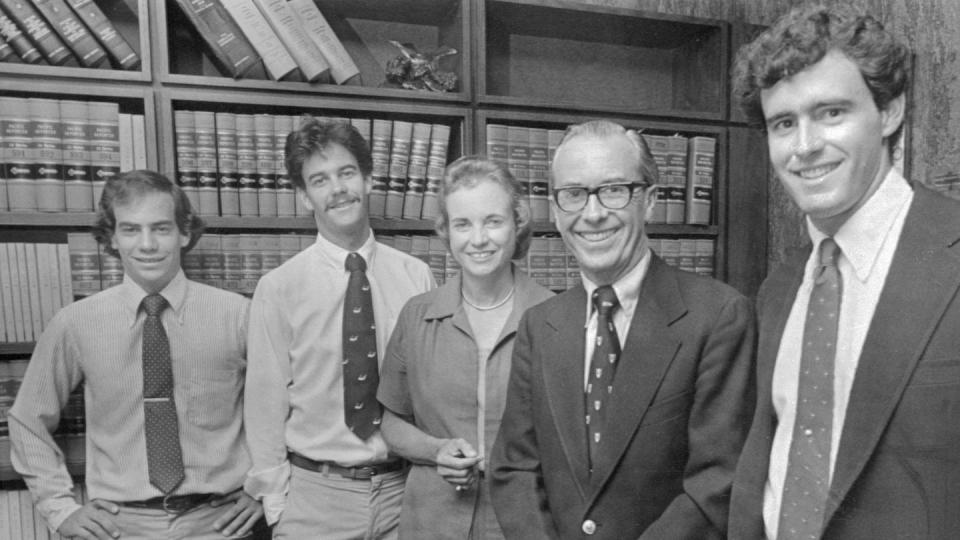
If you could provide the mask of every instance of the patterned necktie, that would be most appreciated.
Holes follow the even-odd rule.
[[[160,318],[161,314],[168,306],[167,301],[160,294],[152,294],[144,298],[142,306],[147,315],[144,321],[142,347],[144,411],[148,471],[150,483],[166,494],[171,493],[184,479],[183,463],[178,428],[178,421],[173,392],[173,379],[169,343]]]
[[[592,295],[592,301],[597,313],[597,330],[586,391],[586,424],[589,440],[589,449],[591,465],[598,454],[606,415],[604,404],[612,392],[614,373],[620,353],[620,344],[611,314],[620,304],[612,286],[606,285],[597,288]]]
[[[820,260],[810,298],[804,330],[798,389],[796,415],[781,506],[778,534],[778,540],[817,540],[822,532],[825,506],[829,494],[834,378],[834,364],[842,287],[841,276],[836,264],[841,251],[833,239],[827,238],[821,243]]]
[[[375,322],[370,284],[365,274],[366,264],[362,256],[356,253],[350,253],[346,260],[346,270],[350,273],[344,305],[343,320],[343,357],[342,366],[344,385],[344,403],[345,423],[358,437],[365,440],[377,430],[381,420],[381,409],[376,397],[379,379]]]

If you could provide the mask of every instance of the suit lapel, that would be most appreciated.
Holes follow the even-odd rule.
[[[585,321],[587,301],[586,293],[581,284],[563,295],[564,305],[548,314],[546,322],[552,334],[547,336],[549,342],[541,363],[545,391],[555,426],[559,434],[573,477],[576,477],[581,499],[584,495],[584,488],[589,480],[589,472],[583,383],[584,379]]]
[[[955,252],[948,249],[958,241],[960,222],[955,205],[931,194],[923,188],[916,188],[914,201],[907,218],[882,292],[861,353],[849,401],[825,518],[829,520],[845,497],[874,451],[929,339],[960,285],[960,260]]]
[[[594,464],[594,473],[591,479],[591,491],[596,493],[608,479],[632,440],[658,389],[661,381],[674,358],[682,340],[669,326],[687,312],[675,278],[671,270],[655,255],[644,280],[615,376],[613,393],[608,406],[608,414],[604,431],[608,444],[601,445],[602,449]]]

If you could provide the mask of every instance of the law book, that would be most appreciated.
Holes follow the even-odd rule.
[[[711,217],[716,156],[716,138],[707,136],[696,136],[689,139],[689,159],[687,168],[686,183],[687,187],[686,224],[708,225],[711,221]]]
[[[530,206],[531,216],[534,221],[545,221],[549,219],[549,201],[548,197],[549,185],[548,138],[548,130],[540,128],[529,128],[529,160],[528,164],[530,183]]]
[[[665,170],[661,169],[661,181],[669,186],[670,192],[667,209],[667,223],[674,224],[684,223],[688,196],[687,183],[687,150],[688,142],[687,137],[678,134],[666,137],[667,142],[667,165]]]
[[[431,140],[428,160],[426,189],[424,195],[423,208],[421,214],[423,219],[435,220],[440,215],[439,202],[439,194],[443,179],[444,172],[446,167],[449,148],[450,126],[442,124],[433,124],[431,130]]]
[[[444,282],[454,278],[458,275],[461,269],[460,265],[448,249],[445,256],[444,266],[445,270]]]
[[[393,126],[393,122],[385,119],[374,119],[372,129],[372,142],[371,146],[372,166],[372,187],[369,196],[369,217],[380,218],[385,217],[387,195],[389,182],[390,156],[390,149]]]
[[[0,0],[0,6],[12,21],[17,24],[36,46],[50,65],[61,65],[70,60],[72,56],[68,48],[44,19],[40,12],[36,9],[32,3],[21,0]]]
[[[661,240],[661,250],[660,255],[667,264],[679,268],[680,264],[680,243],[679,239],[665,238]]]
[[[107,60],[107,53],[87,27],[67,4],[66,0],[32,0],[33,3],[57,34],[83,66],[90,68],[97,67]]]
[[[197,166],[196,123],[194,111],[184,110],[174,111],[174,128],[176,163],[176,181],[190,202],[191,206],[195,211],[199,211],[200,206],[199,195],[199,184]]]
[[[298,15],[286,0],[253,0],[275,32],[280,38],[287,50],[293,57],[305,79],[309,82],[314,82],[327,75],[330,70],[330,66],[320,50],[307,34],[302,25]]]
[[[43,61],[43,56],[37,48],[15,22],[9,18],[4,12],[0,11],[0,35],[13,50],[23,63],[30,64],[35,64]]]
[[[199,242],[189,251],[181,256],[181,267],[187,279],[201,283],[203,282],[202,255],[202,249]],[[206,233],[200,238],[202,239],[210,235],[210,233]]]
[[[254,114],[236,114],[236,132],[239,210],[240,216],[245,217],[252,217],[259,216],[259,207],[258,198],[259,180],[257,176],[257,158],[255,140],[255,131]]]
[[[14,244],[16,252],[18,271],[21,276],[21,299],[24,314],[29,316],[28,324],[30,331],[26,336],[29,341],[38,339],[42,331],[43,323],[42,312],[40,304],[40,296],[37,265],[35,252],[31,243],[18,242]]]
[[[486,127],[486,153],[488,158],[507,166],[509,165],[509,149],[508,126],[497,124],[488,124]]]
[[[532,237],[529,251],[529,276],[537,283],[546,288],[551,288],[549,260],[550,260],[550,250],[549,239],[545,237]]]
[[[313,0],[289,0],[289,4],[298,15],[301,23],[308,36],[319,49],[330,66],[330,73],[337,84],[342,84],[359,75],[360,71],[329,23]]]
[[[109,254],[100,245],[100,252],[99,254],[101,267],[101,284],[103,289],[107,289],[122,284],[124,273],[122,262],[119,258]]]
[[[205,234],[199,240],[193,249],[200,249],[201,258],[202,278],[200,281],[214,287],[223,288],[224,270],[224,257],[221,245],[222,236],[215,234]]]
[[[254,139],[256,159],[256,167],[258,183],[258,207],[259,215],[263,217],[276,217],[278,212],[277,199],[277,185],[274,117],[268,114],[257,114],[254,118]]]
[[[429,252],[430,248],[429,241],[429,237],[424,235],[410,235],[411,241],[409,254],[419,259],[428,265],[430,264],[430,256]]]
[[[252,294],[255,290],[258,281],[262,274],[263,256],[260,239],[259,235],[251,234],[238,235],[239,247],[242,257],[242,261],[240,287],[240,292],[244,294]]]
[[[141,63],[140,57],[93,0],[66,0],[70,7],[90,30],[94,36],[107,52],[114,66],[123,70],[133,70],[138,68]]]
[[[565,130],[557,129],[548,130],[548,142],[547,146],[548,154],[548,178],[549,180],[550,169],[557,149],[565,134]],[[553,221],[555,217],[555,208],[553,204],[548,204],[548,220]],[[548,191],[548,199],[550,199],[549,189]]]
[[[96,293],[101,290],[100,271],[100,261],[97,242],[89,233],[73,232],[68,232],[67,237],[71,282],[71,288],[75,297],[85,297]]]
[[[147,164],[146,135],[145,117],[141,114],[131,114],[133,143],[133,167],[136,169],[147,169]]]
[[[715,254],[714,253],[714,240],[710,239],[696,239],[695,253],[694,258],[694,271],[699,274],[711,277],[714,275]]]
[[[223,273],[222,288],[229,291],[242,293],[241,282],[243,278],[243,270],[242,235],[237,234],[221,235],[221,248],[223,259]]]
[[[11,490],[8,497],[9,513],[10,520],[9,524],[10,536],[7,538],[21,538],[22,533],[21,522],[21,518],[20,499],[18,491]]]
[[[426,175],[428,166],[431,128],[431,123],[417,123],[413,124],[412,137],[408,163],[406,189],[404,193],[402,219],[421,219],[422,210],[426,185]]]
[[[667,137],[645,133],[641,135],[645,141],[654,159],[658,172],[658,176],[662,176],[662,171],[666,170],[668,155],[668,144]],[[670,196],[670,187],[665,178],[661,177],[656,192],[656,202],[654,206],[650,220],[650,223],[667,223],[667,209],[670,204],[669,200]]]
[[[435,280],[439,284],[445,283],[445,272],[446,248],[444,242],[440,237],[434,235],[429,237],[428,244],[428,264]]]
[[[572,288],[580,284],[581,280],[580,269],[579,262],[574,253],[566,250],[566,259],[565,263],[566,271],[566,283],[565,288],[568,289]]]
[[[294,117],[289,115],[273,115],[273,121],[275,152],[276,188],[277,196],[277,215],[281,217],[292,217],[296,215],[296,196],[295,185],[287,170],[285,160],[285,147],[287,135],[293,130]]]
[[[119,104],[107,102],[89,102],[88,107],[90,134],[89,142],[91,166],[91,176],[93,184],[93,194],[95,206],[99,204],[104,184],[108,179],[116,177],[119,173],[119,129],[118,124]]]
[[[24,292],[27,287],[26,282],[21,282],[22,276],[18,265],[16,248],[14,243],[0,244],[4,251],[4,255],[7,262],[8,276],[11,286],[11,300],[10,304],[14,322],[14,342],[23,342],[31,339],[32,333],[29,328],[29,303],[27,303],[25,313],[23,301]]]
[[[32,176],[31,141],[29,111],[26,98],[0,97],[0,144],[2,144],[3,176],[6,180],[8,205],[11,211],[38,211],[36,184]]]
[[[518,126],[508,126],[507,132],[508,136],[508,169],[513,175],[518,182],[524,189],[524,198],[529,204],[531,191],[529,167],[530,152],[529,143],[529,128]]]
[[[388,187],[386,198],[385,217],[398,219],[402,218],[404,197],[407,187],[407,177],[412,139],[413,123],[397,120],[393,122],[388,175]]]
[[[412,246],[412,237],[408,235],[393,235],[393,247],[398,250],[402,252],[407,254],[411,254]]]
[[[261,65],[260,57],[221,3],[217,0],[175,0],[202,39],[214,63],[222,73],[236,79],[251,73]]]
[[[15,320],[15,316],[13,300],[14,291],[12,283],[12,273],[13,269],[10,264],[11,257],[8,251],[9,244],[0,244],[0,311],[2,311],[4,334],[0,338],[6,342],[12,342],[23,341],[17,337],[17,323]]]
[[[69,246],[65,243],[60,243],[56,245],[56,252],[58,271],[59,288],[61,297],[60,302],[60,306],[66,306],[73,301],[72,280],[70,263]]]
[[[59,307],[59,290],[54,291],[53,275],[56,271],[56,260],[51,255],[50,248],[52,244],[36,243],[27,245],[27,251],[34,251],[39,297],[39,302],[41,318],[40,330],[45,329],[49,321]]]
[[[239,216],[239,184],[236,131],[236,114],[228,112],[215,112],[215,119],[217,163],[218,177],[218,185],[220,216]]]
[[[547,237],[549,253],[548,264],[549,271],[548,271],[550,287],[553,290],[564,290],[567,285],[566,254],[566,250],[562,238],[558,237]]]
[[[197,197],[199,204],[198,213],[203,216],[219,216],[219,206],[217,156],[215,114],[211,111],[194,111],[196,164],[197,176]]]
[[[120,171],[130,171],[133,167],[133,154],[132,119],[130,113],[120,113],[118,116],[118,129],[120,144]]]
[[[61,100],[59,103],[63,137],[62,136],[63,174],[66,209],[69,212],[92,212],[95,207],[91,174],[90,140],[89,117],[87,102],[68,100]]]
[[[220,0],[223,6],[227,10],[253,47],[259,54],[270,76],[276,80],[281,80],[298,70],[297,64],[269,23],[252,0]]]
[[[20,538],[26,539],[35,537],[36,533],[34,521],[33,505],[29,490],[19,490],[18,495],[20,499],[21,517],[21,534]]]
[[[36,184],[37,209],[45,212],[61,212],[66,210],[65,189],[62,172],[62,130],[59,104],[55,99],[27,98],[29,120],[28,135],[30,139],[29,158],[32,162],[31,176]]]

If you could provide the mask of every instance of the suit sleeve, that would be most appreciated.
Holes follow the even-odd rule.
[[[746,297],[736,296],[722,306],[712,327],[704,338],[699,360],[693,400],[688,421],[688,457],[684,472],[683,493],[676,497],[660,517],[641,535],[641,539],[680,538],[696,539],[725,537],[732,483],[737,463],[751,421],[755,400],[754,370],[755,320],[752,307]]]
[[[549,510],[543,483],[540,458],[533,418],[532,374],[533,370],[533,359],[529,320],[526,315],[520,321],[514,349],[505,410],[498,435],[492,450],[491,461],[491,496],[497,517],[506,538],[527,540],[558,538]]]

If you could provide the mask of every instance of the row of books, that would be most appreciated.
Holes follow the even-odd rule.
[[[274,80],[333,81],[340,85],[359,75],[359,70],[333,29],[313,0],[176,0],[178,4],[204,41],[207,50],[221,72],[234,78],[248,77],[265,79],[263,69]]]
[[[134,70],[140,66],[140,57],[93,0],[0,0],[0,61],[16,61],[29,64],[46,63],[53,65],[72,65],[91,68],[96,68],[111,64],[115,69]]]
[[[175,140],[177,180],[200,215],[213,216],[286,217],[311,215],[298,198],[284,162],[286,137],[296,126],[297,116],[269,114],[245,114],[225,112],[178,110],[175,114]],[[451,128],[447,125],[374,118],[320,118],[328,120],[348,122],[355,126],[370,144],[373,162],[370,214],[374,218],[434,219],[439,215],[438,200],[439,188],[447,158]]]
[[[656,163],[660,178],[656,204],[651,219],[652,223],[707,225],[711,223],[716,149],[716,138],[707,136],[688,137],[678,134],[668,136],[643,133]],[[553,210],[549,202],[549,169],[555,151],[564,134],[564,130],[493,124],[486,126],[486,149],[488,156],[505,164],[520,183],[526,186],[532,216],[535,221],[552,219]]]
[[[89,212],[94,210],[106,180],[117,175],[122,170],[147,167],[144,115],[120,113],[119,104],[110,102],[62,100],[34,98],[0,97],[0,211]]]
[[[0,340],[8,342],[25,342],[37,340],[53,315],[63,307],[74,300],[71,284],[71,262],[67,244],[33,243],[1,243],[0,248],[0,333]]]

